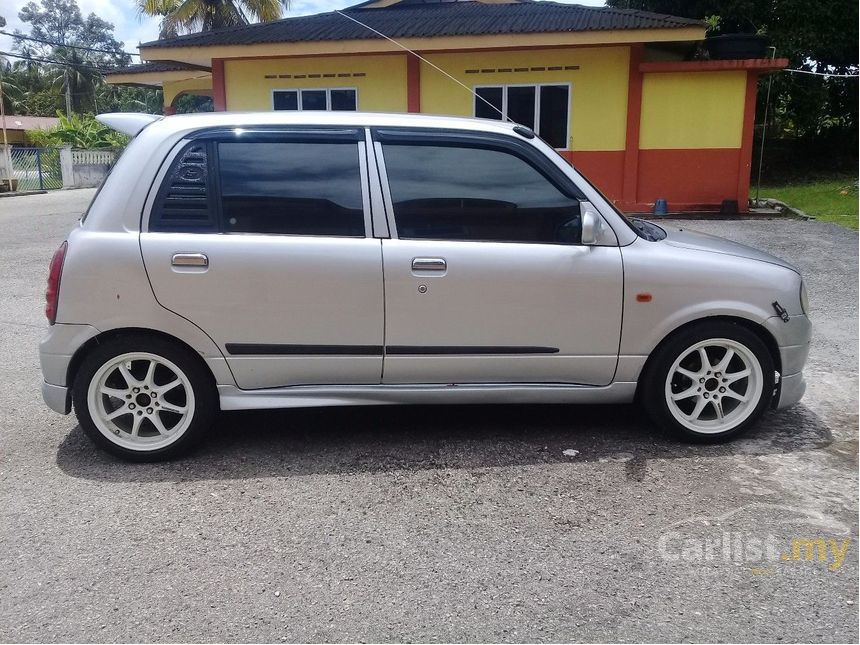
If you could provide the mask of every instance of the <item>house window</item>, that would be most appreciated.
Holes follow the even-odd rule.
[[[541,84],[536,85],[479,86],[475,88],[474,113],[476,117],[500,120],[507,119],[531,128],[552,146],[559,149],[568,149],[569,131],[570,84]]]
[[[319,89],[305,89],[273,90],[273,109],[277,111],[313,110],[332,111],[357,111],[357,90],[353,88],[321,88]]]

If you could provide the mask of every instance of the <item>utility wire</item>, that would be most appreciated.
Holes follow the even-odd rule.
[[[28,56],[16,54],[10,52],[0,51],[0,56],[6,56],[19,59],[52,64],[63,65],[72,67],[89,69],[105,73],[111,72],[115,70],[84,63],[80,63]]]
[[[339,10],[333,12],[363,27],[394,44],[396,46],[413,55],[465,89],[471,94],[485,103],[501,115],[502,119],[507,121],[514,122],[497,107],[488,100],[478,94],[471,88],[441,68],[394,39],[350,16]]]
[[[57,47],[77,49],[102,53],[115,54],[125,54],[133,56],[138,56],[140,54],[121,50],[112,50],[89,47],[78,45],[64,44],[21,34],[11,33],[0,29],[0,35],[5,35],[13,38],[32,41]]]
[[[781,71],[792,73],[798,73],[819,76],[827,77],[844,78],[860,78],[860,74],[838,74],[834,73],[818,72],[806,70],[798,69],[785,69]]]

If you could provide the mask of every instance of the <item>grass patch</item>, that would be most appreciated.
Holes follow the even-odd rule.
[[[795,182],[783,185],[761,186],[760,198],[773,198],[799,209],[821,221],[833,222],[858,231],[858,192],[856,176],[842,176],[805,182]],[[755,190],[753,186],[752,192],[754,197]]]

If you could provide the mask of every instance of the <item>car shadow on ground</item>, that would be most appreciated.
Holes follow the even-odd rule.
[[[179,460],[150,464],[130,464],[99,451],[88,439],[78,425],[60,443],[56,462],[70,476],[100,481],[136,482],[215,480],[431,469],[470,469],[562,463],[580,465],[603,460],[624,461],[628,479],[642,480],[647,459],[704,458],[739,454],[760,455],[812,450],[831,444],[831,433],[819,417],[803,406],[766,413],[756,427],[741,439],[718,445],[695,445],[682,443],[648,422],[639,406],[507,405],[477,406],[407,406],[306,409],[223,413],[196,451]]]

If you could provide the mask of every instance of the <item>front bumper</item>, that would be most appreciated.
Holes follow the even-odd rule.
[[[788,407],[795,404],[800,401],[806,390],[806,382],[803,373],[802,372],[787,376],[781,377],[779,387],[779,393],[774,406],[775,409],[780,409]]]
[[[770,330],[777,342],[780,354],[781,371],[777,395],[773,403],[774,408],[781,409],[795,404],[801,399],[806,389],[806,384],[802,371],[807,359],[810,347],[812,325],[808,317],[804,315],[791,316],[787,324],[778,317],[773,317],[765,321],[765,326]]]

